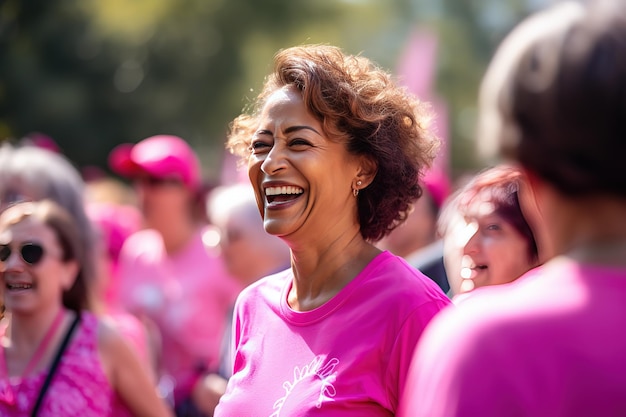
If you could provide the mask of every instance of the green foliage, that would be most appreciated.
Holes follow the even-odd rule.
[[[0,138],[19,138],[34,132],[43,132],[53,138],[78,166],[93,165],[105,168],[107,154],[117,143],[134,142],[153,134],[170,133],[184,137],[201,153],[206,176],[214,176],[218,171],[228,124],[242,109],[261,84],[277,49],[304,43],[333,43],[354,54],[360,52],[392,70],[411,30],[418,23],[432,27],[441,37],[438,89],[452,110],[453,165],[461,170],[479,162],[467,157],[477,84],[499,35],[479,18],[498,0],[467,1],[447,0],[434,7],[432,1],[290,0],[6,0],[0,3]],[[514,10],[510,23],[525,12],[519,1],[509,0],[504,10]]]

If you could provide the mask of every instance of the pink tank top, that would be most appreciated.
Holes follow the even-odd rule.
[[[118,399],[104,372],[98,349],[98,320],[92,313],[82,312],[80,324],[75,333],[64,354],[54,377],[43,400],[37,417],[53,417],[57,416],[76,417],[127,416],[131,415]],[[6,374],[0,376],[0,417],[26,417],[30,415],[46,376],[46,370],[22,379],[16,377],[7,379]],[[16,396],[11,402],[9,390]],[[4,349],[0,349],[0,355],[4,356]]]

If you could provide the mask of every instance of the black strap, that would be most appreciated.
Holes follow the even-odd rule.
[[[31,417],[36,417],[45,395],[57,369],[64,352],[75,329],[80,321],[80,314],[77,313],[71,325],[67,331],[63,340],[57,351],[48,373],[39,393],[38,397],[31,414]]]

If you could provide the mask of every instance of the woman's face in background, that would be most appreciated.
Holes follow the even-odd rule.
[[[4,294],[4,303],[7,309],[15,313],[24,313],[61,305],[63,292],[71,287],[75,278],[76,270],[71,261],[67,262],[62,260],[63,252],[56,235],[55,231],[37,219],[30,217],[24,218],[13,224],[7,224],[4,218],[11,210],[6,210],[0,218],[0,250],[3,259],[0,263],[0,280]],[[29,248],[31,257],[23,248],[25,244],[37,244],[42,250]],[[39,257],[31,258],[33,249],[36,252],[41,252]]]
[[[464,280],[471,280],[473,288],[510,283],[535,266],[535,262],[530,257],[529,242],[518,230],[503,217],[499,215],[492,203],[480,203],[470,210],[465,217],[465,224],[463,233],[467,240],[463,248],[463,257],[461,263],[461,275]]]

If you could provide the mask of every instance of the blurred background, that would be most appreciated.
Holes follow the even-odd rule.
[[[453,178],[483,165],[473,146],[477,89],[482,75],[497,44],[516,22],[531,12],[546,5],[549,0],[54,0],[0,0],[0,140],[52,141],[80,168],[107,171],[106,156],[117,143],[138,141],[153,134],[175,134],[188,140],[201,157],[204,177],[216,180],[223,174],[225,137],[229,123],[257,93],[278,49],[305,43],[327,43],[336,45],[351,53],[361,53],[389,70],[424,100],[432,102],[436,112],[439,134],[447,142],[442,151],[441,166]]]

